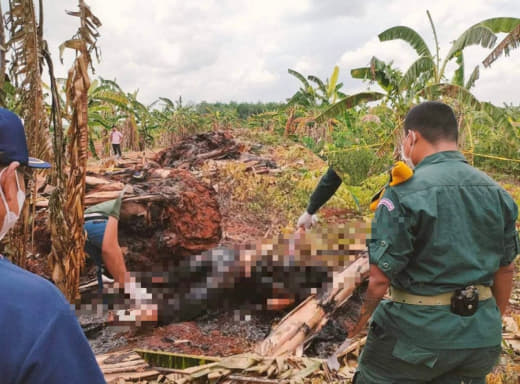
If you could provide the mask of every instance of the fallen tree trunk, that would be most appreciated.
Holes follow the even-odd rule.
[[[267,338],[257,345],[255,352],[265,356],[278,356],[303,352],[303,345],[309,341],[320,331],[330,318],[332,314],[348,300],[356,288],[368,277],[369,269],[368,255],[365,255],[354,262],[333,277],[333,286],[317,295],[313,295],[308,298],[286,316],[280,322]]]

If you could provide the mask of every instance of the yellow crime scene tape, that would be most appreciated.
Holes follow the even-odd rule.
[[[343,152],[347,152],[359,149],[366,148],[371,148],[381,146],[386,143],[375,143],[377,144],[364,145],[360,145],[354,146],[347,148],[340,149],[334,150],[323,150],[323,153],[332,153]]]
[[[492,155],[481,154],[470,152],[472,151],[463,151],[464,154],[467,154],[480,157],[489,158],[499,160],[507,161],[518,162],[520,163],[520,159],[514,159],[503,157]]]
[[[326,151],[328,150],[324,150],[323,153],[328,153],[347,152],[359,149],[366,148],[371,148],[385,145],[385,141],[381,143],[366,145],[359,145],[341,149]],[[516,162],[520,163],[520,159],[515,159],[498,156],[493,155],[476,153],[469,151],[462,151],[462,153],[469,155],[487,158],[505,161],[509,161]]]

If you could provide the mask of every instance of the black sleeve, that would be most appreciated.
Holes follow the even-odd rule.
[[[318,185],[311,196],[307,211],[309,214],[313,214],[333,196],[336,191],[340,186],[342,182],[341,178],[337,174],[332,168],[329,168],[326,173],[321,179]]]

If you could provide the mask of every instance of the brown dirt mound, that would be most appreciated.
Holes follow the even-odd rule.
[[[119,229],[119,239],[121,246],[127,248],[126,257],[129,270],[145,270],[150,268],[150,262],[157,262],[195,254],[214,247],[219,243],[221,236],[221,216],[213,189],[197,180],[187,171],[180,169],[153,169],[148,173],[142,181],[132,183],[133,193],[129,198],[123,201]]]
[[[221,238],[221,216],[215,196],[215,190],[199,181],[188,171],[180,169],[165,169],[149,168],[142,171],[142,178],[135,180],[133,169],[111,176],[111,180],[105,178],[110,184],[101,183],[97,186],[90,186],[88,195],[95,197],[107,193],[107,189],[114,189],[112,198],[116,197],[125,183],[132,187],[123,200],[119,225],[119,242],[124,251],[129,270],[150,270],[152,265],[174,260],[186,256],[192,255],[217,246]],[[38,212],[37,225],[35,236],[39,254],[46,255],[50,250],[50,235],[48,230],[46,209]],[[104,178],[97,174],[98,181]]]

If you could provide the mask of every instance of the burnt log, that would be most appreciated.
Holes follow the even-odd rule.
[[[197,166],[210,159],[238,159],[243,151],[243,146],[235,141],[232,137],[230,133],[218,131],[199,134],[188,137],[184,139],[180,142],[162,151],[156,156],[155,160],[161,167],[191,168]]]

